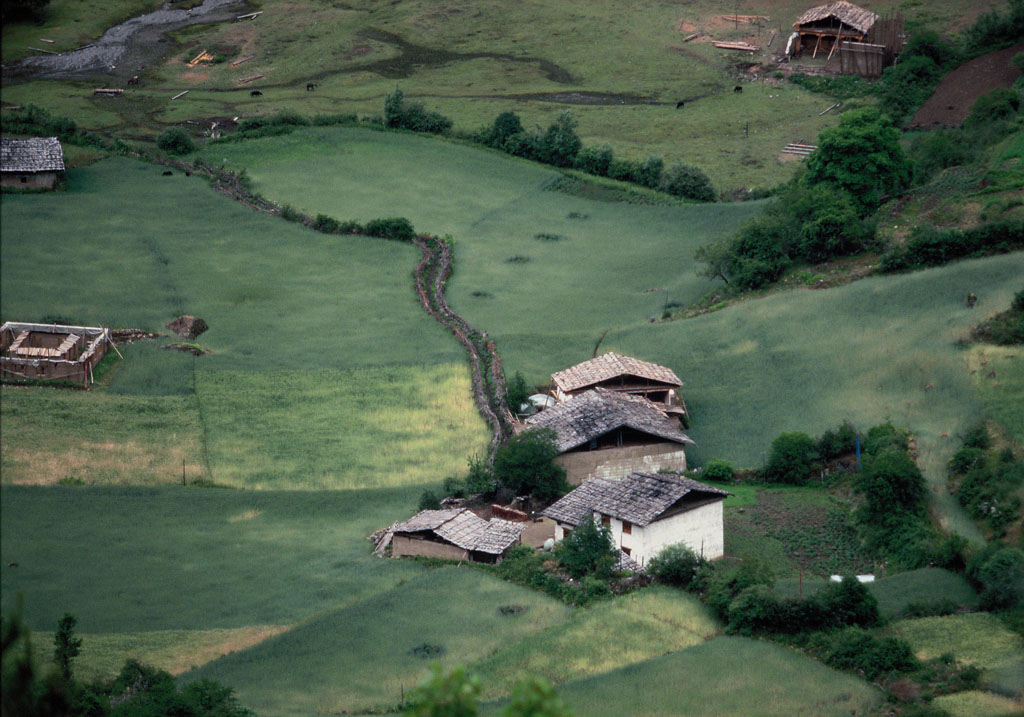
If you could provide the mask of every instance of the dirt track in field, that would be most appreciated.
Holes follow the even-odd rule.
[[[983,94],[999,87],[1010,87],[1020,74],[1010,63],[1011,57],[1024,50],[1024,43],[1006,49],[986,54],[970,61],[948,74],[940,83],[933,94],[919,109],[908,126],[912,129],[930,129],[940,127],[957,127],[962,125],[975,101]]]

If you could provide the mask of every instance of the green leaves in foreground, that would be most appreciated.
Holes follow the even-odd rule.
[[[480,678],[467,673],[465,667],[460,665],[446,673],[438,663],[431,668],[431,673],[410,696],[409,703],[403,713],[420,717],[474,717],[478,714],[477,703],[481,690]],[[542,678],[529,678],[515,685],[511,700],[501,712],[503,717],[570,717],[572,713],[547,681]]]

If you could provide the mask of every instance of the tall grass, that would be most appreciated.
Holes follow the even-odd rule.
[[[880,701],[880,693],[856,677],[832,670],[792,650],[767,642],[731,637],[725,637],[608,673],[568,683],[559,689],[560,694],[579,715],[651,714],[790,715],[798,714],[837,715],[866,712]]]
[[[506,645],[470,669],[482,679],[485,698],[507,695],[516,683],[528,677],[542,677],[555,684],[603,673],[657,656],[697,645],[720,633],[721,625],[695,597],[669,588],[652,588],[596,604],[575,614],[567,621],[517,642]]]
[[[184,676],[186,680],[208,677],[236,687],[241,700],[261,714],[289,715],[370,711],[399,705],[403,696],[427,673],[432,660],[446,666],[474,661],[505,645],[513,644],[566,619],[566,607],[538,593],[503,582],[479,571],[444,568],[429,572],[377,596],[317,618],[246,651],[224,657]],[[429,660],[416,654],[415,649],[427,645],[440,650]],[[501,615],[500,606],[517,605],[526,609],[513,616]]]
[[[924,604],[946,601],[951,601],[959,606],[976,607],[978,598],[976,593],[962,576],[939,568],[923,568],[882,578],[868,585],[869,589],[878,601],[879,611],[885,618],[892,618],[899,615],[906,607],[913,603]]]

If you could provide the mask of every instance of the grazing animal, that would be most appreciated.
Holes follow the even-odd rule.
[[[968,308],[973,308],[977,302],[978,298],[976,294],[971,292],[967,295],[966,304]]]
[[[259,97],[263,95],[262,91],[256,90],[252,90],[249,94],[253,97]]]
[[[685,104],[685,100],[679,100],[676,105],[676,109],[678,109],[683,108]]]
[[[317,85],[314,83],[307,83],[306,88],[307,91],[312,91],[316,89]]]
[[[735,86],[734,88],[734,92],[739,93],[743,91],[743,90],[742,86]]]
[[[192,174],[190,171],[186,171],[185,174],[185,176],[189,177],[193,175]]]
[[[173,172],[169,170],[162,172],[162,176],[172,176],[173,174]]]
[[[129,79],[127,84],[130,85],[136,85],[140,84],[140,79],[138,75],[136,75]]]

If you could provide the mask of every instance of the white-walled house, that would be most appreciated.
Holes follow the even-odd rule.
[[[588,515],[592,515],[595,521],[609,527],[614,545],[643,567],[667,545],[683,542],[697,554],[711,561],[724,555],[723,501],[730,493],[691,479],[672,474],[633,473],[619,481],[593,477],[540,513],[556,521],[555,541],[563,539]]]

